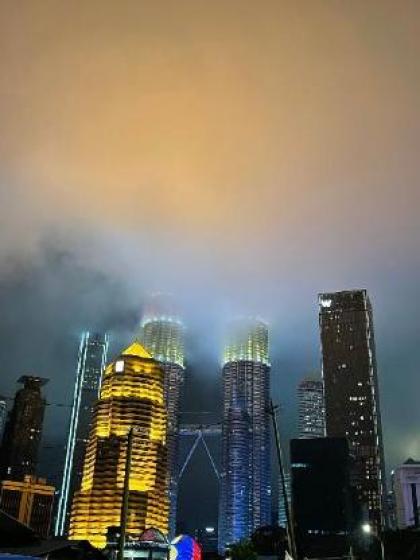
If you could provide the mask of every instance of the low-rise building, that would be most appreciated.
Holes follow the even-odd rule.
[[[409,458],[404,464],[395,469],[394,489],[395,497],[397,525],[399,529],[404,529],[410,527],[420,528],[420,462]]]
[[[0,509],[23,524],[29,527],[42,537],[47,537],[50,529],[53,503],[54,499],[55,488],[47,483],[45,479],[27,475],[23,481],[18,481],[6,480],[1,482],[0,495]]]

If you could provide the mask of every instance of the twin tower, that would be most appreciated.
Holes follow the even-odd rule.
[[[142,321],[141,342],[134,342],[113,362],[104,368],[108,340],[87,335],[81,344],[63,480],[56,527],[58,535],[67,532],[72,539],[86,539],[99,548],[105,547],[109,528],[119,526],[124,485],[129,431],[134,429],[131,467],[129,473],[128,518],[127,533],[134,537],[151,526],[171,535],[175,533],[179,468],[178,461],[180,396],[185,374],[184,351],[184,327],[166,298],[157,296],[146,310]],[[262,321],[246,320],[232,325],[224,353],[223,368],[222,464],[220,482],[219,548],[248,536],[256,528],[269,523],[271,517],[269,404],[270,368],[268,353],[268,329]]]

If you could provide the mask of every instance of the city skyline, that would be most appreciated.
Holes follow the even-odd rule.
[[[49,470],[44,468],[44,470],[42,470],[41,474],[46,475],[48,476],[50,472]],[[282,435],[285,440],[289,439],[288,438],[288,434],[287,431],[283,431]],[[388,476],[392,465],[387,463],[387,471],[386,475]],[[296,428],[289,433],[294,434],[298,435],[298,431]],[[276,391],[276,385],[272,384],[272,388],[274,391],[274,395]],[[220,347],[219,356],[223,355],[222,354],[222,350]],[[385,452],[387,452],[387,448],[385,446]],[[135,332],[135,328],[134,327],[133,332],[134,333]],[[296,408],[297,406],[297,401],[296,403]],[[217,407],[217,403],[216,401],[216,405]],[[53,404],[54,406],[54,403],[50,403]],[[118,333],[113,333],[116,334]],[[115,339],[114,342],[115,344]]]
[[[420,3],[415,1],[375,0],[351,2],[316,0],[217,0],[213,2],[125,0],[92,0],[76,3],[3,0],[0,22],[0,121],[0,312],[0,418],[6,404],[10,416],[18,377],[38,376],[50,381],[41,389],[45,404],[42,438],[36,433],[39,456],[36,475],[58,490],[65,470],[68,427],[72,420],[78,345],[84,332],[110,333],[108,356],[113,361],[132,340],[145,338],[154,355],[164,362],[171,393],[168,446],[184,465],[192,435],[185,435],[176,451],[177,423],[196,425],[221,423],[224,392],[222,369],[247,358],[270,369],[270,390],[288,467],[287,441],[299,437],[299,406],[296,389],[307,372],[320,372],[323,360],[319,328],[319,294],[367,292],[374,312],[375,344],[369,344],[367,353],[374,362],[375,398],[360,394],[345,383],[335,387],[344,407],[344,386],[352,411],[370,401],[373,426],[357,425],[353,417],[343,430],[352,436],[352,453],[368,430],[378,439],[370,448],[369,462],[383,463],[383,445],[386,471],[380,468],[383,483],[408,458],[420,460],[419,426],[420,310],[420,159],[417,152],[420,141]],[[217,436],[208,439],[209,453],[200,443],[177,488],[173,469],[171,526],[178,506],[178,519],[193,531],[216,526],[220,455]],[[224,357],[223,346],[230,321],[249,316],[266,324],[270,334],[269,360],[258,350],[251,356],[243,346],[233,362],[230,348]],[[239,427],[231,449],[248,449],[246,433],[253,420],[249,410],[244,413],[240,396],[232,395],[224,417]],[[150,294],[172,294],[176,310],[150,313]],[[370,496],[372,508],[378,509],[376,488],[358,488]],[[336,364],[344,380],[350,359]],[[272,476],[272,493],[278,493],[278,482]],[[244,473],[238,468],[237,484],[243,484]]]
[[[253,508],[260,500],[248,480],[253,479],[255,472],[258,487],[264,488],[261,458],[257,460],[257,465],[253,465],[253,458],[246,469],[245,456],[253,457],[258,449],[268,449],[265,438],[257,439],[262,433],[258,425],[260,413],[255,407],[265,393],[260,409],[267,416],[269,399],[267,374],[270,368],[270,362],[268,340],[268,326],[258,318],[245,317],[237,319],[228,324],[227,337],[222,354],[223,358],[224,395],[225,421],[232,423],[226,434],[232,430],[233,435],[226,451],[230,457],[227,468],[231,474],[238,468],[238,475],[234,474],[232,480],[234,490],[232,506],[235,511],[232,517],[233,527],[232,542],[250,534],[253,529],[268,523],[273,513],[271,499],[265,519],[258,511],[263,504],[263,499],[257,509],[257,521],[253,521],[254,515]],[[365,289],[332,293],[323,293],[319,297],[323,366],[323,378],[327,385],[327,406],[331,397],[331,371],[350,368],[347,377],[354,369],[358,371],[357,381],[365,378],[374,382],[376,401],[373,410],[377,407],[379,416],[379,402],[377,394],[376,368],[372,310]],[[155,314],[144,321],[144,327],[149,321],[158,323],[149,333],[151,348],[153,339],[156,344],[152,349],[162,361],[164,348],[168,343],[165,337],[161,337],[169,326],[171,332],[175,325],[181,325],[180,320],[164,315]],[[318,403],[319,381],[305,378],[299,386],[299,396],[308,391],[317,393],[316,404],[310,396],[309,416],[323,414],[323,401]],[[220,531],[221,541],[227,543],[232,541],[226,539],[223,509],[226,505],[224,499],[223,484],[226,462],[222,466],[222,477]],[[94,385],[97,391],[101,372],[94,378],[94,367],[87,367],[89,386]],[[124,351],[118,360],[108,366],[107,371],[115,367],[116,372],[123,356],[135,355],[137,351],[130,354],[130,347]],[[326,409],[329,420],[329,436],[339,435],[339,432],[331,430],[331,404]],[[139,349],[139,356],[152,356],[136,342],[131,346]],[[356,381],[349,394],[360,390]],[[368,468],[369,476],[373,479],[373,462]],[[225,443],[230,441],[222,438],[222,449],[225,454]],[[348,343],[353,353],[345,356]],[[371,518],[372,526],[377,522],[377,515]],[[362,371],[361,366],[366,363],[368,367],[366,372]],[[341,417],[346,405],[340,403]],[[345,433],[349,438],[350,445],[354,446],[351,436]],[[307,399],[301,397],[301,403],[308,404]],[[261,385],[257,381],[261,375],[263,380]],[[377,455],[382,456],[383,451],[379,448]],[[352,417],[351,414],[344,422],[349,422]],[[236,512],[243,507],[238,518]],[[373,496],[372,505],[378,500]],[[343,365],[343,359],[351,361]],[[338,397],[339,393],[334,393],[334,400]],[[86,353],[83,349],[84,337],[80,348]],[[348,400],[346,390],[344,403]],[[375,420],[375,424],[380,425],[380,420]],[[267,497],[271,494],[267,486]],[[154,328],[159,330],[153,335]],[[249,403],[250,395],[254,395]],[[84,525],[85,513],[82,517]],[[224,547],[219,543],[219,549]],[[178,349],[175,354],[180,355]]]

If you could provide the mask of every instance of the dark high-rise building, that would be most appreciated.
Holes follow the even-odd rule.
[[[292,508],[298,547],[301,556],[318,557],[316,549],[324,547],[331,557],[347,553],[349,545],[348,538],[351,527],[351,501],[349,452],[347,440],[343,438],[319,438],[317,439],[295,439],[291,441]]]
[[[35,475],[38,462],[38,454],[41,437],[46,402],[41,393],[41,387],[49,380],[34,376],[23,376],[17,381],[23,384],[23,388],[19,389],[15,396],[14,403],[5,427],[0,457],[2,465],[2,478],[10,480],[23,480],[26,475]]]
[[[155,359],[160,362],[165,373],[164,392],[165,403],[167,411],[167,441],[169,474],[170,478],[169,487],[170,504],[169,529],[171,536],[175,536],[179,467],[178,462],[179,440],[179,419],[181,392],[184,381],[185,373],[184,344],[184,326],[170,296],[163,294],[156,294],[149,299],[145,308],[141,324],[141,330],[140,339],[144,345]]]
[[[396,468],[394,476],[395,510],[396,521],[398,529],[415,528],[420,529],[420,461],[416,461],[410,458],[401,465]]]
[[[94,407],[98,397],[101,381],[102,373],[106,363],[108,344],[108,336],[86,332],[82,336],[80,341],[69,428],[67,442],[64,468],[55,528],[56,535],[62,535],[67,532],[71,505],[74,493],[80,486],[82,478],[83,464],[86,446],[89,435]]]
[[[23,481],[15,481],[7,480],[1,482],[0,491],[0,509],[32,529],[39,535],[45,538],[49,535],[54,497],[55,488],[47,484],[45,479],[35,477],[26,474]]]
[[[268,353],[268,328],[263,322],[256,320],[241,320],[232,325],[224,354],[223,367],[223,408],[222,431],[222,460],[219,528],[219,550],[223,551],[231,539],[235,537],[236,528],[244,524],[240,530],[242,537],[249,537],[255,529],[271,523],[271,481],[270,458],[270,438],[268,409],[269,405],[270,367]],[[243,488],[243,499],[235,498],[235,481],[239,481],[243,484],[245,467],[248,471],[247,482],[248,488]],[[239,460],[247,446],[245,434],[248,421],[250,434],[250,454],[241,464]],[[233,433],[232,422],[238,423],[241,427]]]
[[[164,372],[160,365],[140,343],[134,342],[112,363],[105,368],[99,399],[96,404],[85,456],[81,486],[74,495],[71,511],[69,538],[73,540],[88,540],[95,546],[105,548],[108,532],[120,524],[125,481],[128,475],[127,540],[139,537],[145,529],[154,528],[167,534],[169,506],[166,439],[167,421],[164,400]],[[126,470],[127,455],[130,441],[131,455],[128,474]]]
[[[4,397],[0,396],[0,445],[1,443],[5,426],[7,419],[7,405],[6,400]]]
[[[377,372],[373,324],[372,309],[366,290],[356,290],[322,294],[319,296],[320,316],[320,328],[322,351],[322,369],[324,384],[326,415],[326,432],[328,437],[347,437],[351,454],[355,457],[352,478],[365,521],[371,524],[374,531],[379,532],[384,523],[383,501],[384,497],[384,463]]]
[[[298,430],[300,438],[319,438],[325,436],[325,410],[324,403],[323,384],[321,380],[310,378],[306,378],[299,383],[298,390]]]
[[[217,529],[213,524],[209,524],[209,525],[195,529],[192,533],[197,541],[201,547],[203,554],[208,556],[210,558],[215,558],[217,553],[218,544],[218,540]]]

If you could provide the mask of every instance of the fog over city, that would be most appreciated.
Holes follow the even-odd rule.
[[[14,380],[28,372],[51,379],[45,390],[49,403],[70,404],[79,335],[85,329],[107,329],[112,335],[112,356],[136,334],[146,294],[157,290],[171,292],[180,305],[187,329],[188,363],[185,408],[191,412],[207,406],[218,418],[222,335],[227,318],[245,314],[262,316],[270,323],[273,398],[281,407],[282,430],[286,438],[296,433],[296,384],[305,374],[320,368],[317,296],[318,292],[366,287],[373,303],[387,470],[411,455],[420,460],[420,410],[418,406],[420,359],[420,229],[419,92],[420,4],[383,1],[379,20],[373,2],[212,2],[179,1],[175,3],[101,2],[83,5],[29,2],[21,11],[14,2],[2,2],[8,17],[0,17],[0,123],[0,356],[2,364],[0,391],[10,397]],[[43,446],[63,445],[69,409],[49,406]]]

